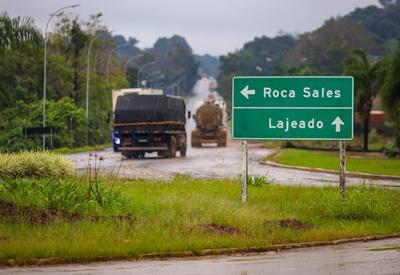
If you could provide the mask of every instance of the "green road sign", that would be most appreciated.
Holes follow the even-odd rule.
[[[232,138],[237,139],[304,140],[351,140],[353,136],[353,113],[354,91],[353,78],[345,76],[327,76],[321,77],[315,76],[299,77],[253,77],[239,76],[232,79]]]

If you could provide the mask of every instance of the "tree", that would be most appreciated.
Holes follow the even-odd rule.
[[[397,149],[397,152],[400,152],[400,38],[398,41],[398,46],[397,50],[391,59],[390,59],[384,84],[380,91],[383,103],[386,113],[393,124],[395,139],[394,145]]]
[[[340,19],[340,21],[354,22],[359,24],[379,39],[380,41],[385,43],[395,39],[400,36],[400,0],[380,0],[382,7],[379,7],[371,5],[364,8],[357,8],[352,12]]]
[[[143,61],[146,63],[151,60],[156,62],[153,66],[142,72],[141,79],[147,79],[146,73],[147,75],[155,71],[161,71],[164,76],[161,81],[165,83],[165,86],[170,86],[166,93],[171,92],[172,88],[171,85],[179,83],[181,96],[190,94],[191,90],[198,78],[198,69],[199,65],[195,60],[192,50],[185,38],[175,35],[169,38],[164,37],[158,39],[148,53],[149,60],[143,57]]]
[[[331,20],[327,22],[320,28],[312,32],[301,35],[285,57],[284,62],[288,67],[311,66],[327,74],[341,74],[343,71],[343,67],[346,57],[355,49],[362,49],[370,54],[379,54],[379,46],[376,40],[359,24],[352,22],[344,22]]]
[[[29,43],[35,45],[39,45],[42,40],[42,36],[40,32],[36,27],[32,18],[28,17],[20,17],[10,18],[7,13],[0,13],[0,52],[3,52],[8,49],[13,48],[19,47],[24,44]]]
[[[80,90],[82,85],[81,82],[80,71],[82,71],[81,66],[82,66],[81,61],[81,52],[85,47],[88,41],[88,36],[82,30],[76,19],[72,22],[72,26],[70,30],[70,37],[71,39],[69,45],[69,50],[72,54],[72,66],[74,71],[74,75],[73,80],[74,90],[76,94],[74,98],[75,102],[79,102],[79,95],[81,94]]]
[[[220,74],[218,78],[222,93],[229,106],[231,102],[231,77],[235,75],[271,75],[276,66],[280,65],[285,56],[295,42],[295,38],[293,36],[286,34],[281,34],[273,38],[271,38],[264,36],[255,38],[254,40],[247,43],[239,50],[220,57]]]
[[[42,38],[39,30],[35,27],[32,19],[28,17],[21,18],[21,17],[12,18],[6,13],[1,13],[0,16],[0,110],[7,107],[14,106],[17,100],[25,100],[32,101],[38,93],[40,78],[39,78],[42,65],[38,58],[42,58],[41,51],[41,47],[37,47],[41,44]]]
[[[367,54],[362,50],[354,50],[347,58],[345,61],[345,71],[346,75],[354,76],[355,82],[355,100],[356,110],[362,121],[364,141],[363,142],[363,150],[368,152],[368,140],[370,116],[370,112],[372,109],[373,98],[377,93],[377,83],[378,77],[377,70],[379,66],[379,63],[372,64],[368,59]]]

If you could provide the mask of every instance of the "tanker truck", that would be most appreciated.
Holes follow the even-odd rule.
[[[118,150],[124,156],[128,158],[135,158],[144,157],[146,152],[157,152],[158,155],[163,157],[174,158],[179,150],[181,158],[186,156],[186,137],[185,124],[186,120],[185,113],[185,104],[182,98],[173,96],[149,94],[127,93],[117,97],[115,106],[113,125],[115,137],[120,145]]]
[[[227,134],[226,129],[224,123],[224,113],[220,106],[213,101],[207,101],[199,107],[196,112],[194,118],[196,122],[196,129],[192,131],[191,136],[191,141],[192,147],[201,147],[205,143],[216,143],[220,147],[226,147],[227,143]]]

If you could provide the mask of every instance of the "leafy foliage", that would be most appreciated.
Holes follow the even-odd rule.
[[[229,104],[231,101],[231,77],[234,75],[265,75],[272,74],[273,68],[281,63],[285,55],[294,44],[295,40],[293,36],[283,34],[274,38],[270,38],[265,36],[257,38],[250,42],[246,43],[242,49],[233,53],[229,53],[228,55],[220,57],[220,73],[219,80],[222,88],[221,93]]]
[[[126,63],[129,62],[126,73],[127,79],[131,87],[136,87],[138,78],[138,70],[141,69],[139,86],[155,87],[163,89],[167,94],[175,94],[179,91],[181,97],[189,94],[198,77],[198,69],[199,65],[195,59],[192,50],[185,39],[177,34],[169,38],[165,37],[157,39],[152,48],[141,50],[134,46],[138,41],[130,37],[127,41],[123,36],[114,36],[113,38],[120,47],[116,54],[121,57]],[[150,65],[145,65],[149,63],[153,63]],[[179,89],[175,88],[179,85]]]
[[[287,54],[284,60],[284,64],[289,67],[294,67],[308,65],[328,74],[341,74],[343,69],[344,61],[347,55],[354,49],[363,49],[369,53],[377,54],[379,49],[378,43],[369,35],[367,31],[357,24],[352,22],[337,22],[332,20],[327,22],[325,25],[315,31],[301,35],[294,45]]]
[[[365,8],[358,8],[354,11],[344,17],[340,19],[341,21],[352,22],[356,22],[362,26],[367,30],[375,35],[381,42],[386,43],[398,38],[400,35],[400,1],[396,0],[381,0],[382,7],[373,6],[369,6]]]
[[[378,90],[377,86],[377,82],[378,78],[377,71],[379,63],[371,64],[365,52],[361,50],[355,50],[352,54],[347,57],[345,64],[345,71],[346,75],[352,75],[355,79],[355,100],[356,110],[359,114],[363,122],[364,142],[364,150],[368,152],[368,139],[369,129],[370,113],[372,109],[373,103],[373,99],[377,94]]]
[[[38,46],[42,40],[41,33],[36,27],[32,18],[26,17],[20,17],[10,18],[6,12],[0,13],[0,52],[3,52],[8,49],[12,48],[16,48],[28,43]]]
[[[37,127],[41,125],[42,121],[42,103],[38,101],[31,103],[25,103],[22,101],[17,101],[16,106],[3,110],[0,114],[1,118],[0,123],[0,142],[3,151],[10,152],[14,152],[22,150],[29,150],[41,148],[41,136],[25,137],[23,134],[23,127]],[[84,145],[84,124],[85,126],[84,110],[77,107],[71,98],[65,97],[57,101],[49,100],[46,103],[48,125],[52,125],[55,129],[56,134],[52,141],[54,147],[65,147],[80,146]]]
[[[393,126],[395,137],[394,145],[398,155],[400,152],[400,39],[399,41],[397,50],[393,56],[390,60],[388,65],[387,74],[385,74],[385,81],[383,86],[381,90],[381,94],[383,102],[384,107],[386,111]]]
[[[89,118],[85,119],[86,97],[86,81],[87,49],[89,42],[98,34],[97,30],[105,31],[99,22],[100,15],[92,17],[88,22],[80,23],[77,17],[72,19],[61,14],[57,19],[55,30],[50,36],[48,41],[47,76],[47,90],[46,115],[47,125],[55,127],[56,133],[52,141],[53,147],[68,147],[85,145],[86,124],[88,126],[89,144],[97,144],[109,141],[111,134],[110,116],[111,106],[110,86],[125,87],[127,83],[121,69],[121,62],[115,57],[111,58],[112,64],[118,66],[112,66],[110,72],[110,85],[106,84],[106,62],[108,53],[115,45],[111,40],[98,37],[93,45],[91,61],[89,104]],[[0,21],[1,46],[0,73],[0,150],[11,152],[27,149],[38,149],[41,145],[41,137],[24,137],[22,133],[22,127],[36,127],[42,125],[43,91],[43,48],[40,44],[42,37],[30,18],[9,18],[7,14],[0,14]],[[46,144],[50,146],[50,137]]]
[[[207,54],[203,55],[194,55],[196,62],[200,64],[199,70],[199,74],[204,75],[212,76],[216,79],[218,77],[219,73],[219,69],[220,63],[218,58]]]

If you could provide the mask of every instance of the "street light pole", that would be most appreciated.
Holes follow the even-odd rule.
[[[153,85],[155,80],[156,79],[152,77],[158,75],[159,75],[163,77],[166,76],[159,70],[155,70],[157,71],[153,71],[153,72],[146,76],[146,80],[144,81],[150,80],[148,81],[152,83],[151,88]]]
[[[134,56],[129,59],[128,60],[125,65],[125,77],[127,80],[127,76],[128,68],[129,64],[134,60],[140,57],[144,56],[144,54],[138,54]]]
[[[180,85],[181,81],[185,78],[184,76],[182,77],[177,81],[177,86],[176,84],[177,88],[177,95],[180,96]]]
[[[138,71],[137,80],[137,87],[140,88],[140,74],[144,69],[145,68],[148,66],[152,65],[156,63],[157,62],[154,61],[147,63],[140,67]]]
[[[47,77],[47,53],[48,33],[48,28],[49,24],[54,16],[55,16],[65,9],[74,8],[79,6],[79,4],[74,4],[76,5],[70,5],[62,7],[56,10],[55,12],[51,13],[48,19],[45,27],[44,40],[44,59],[43,80],[43,119],[42,126],[45,127],[46,125],[46,107]],[[43,142],[43,150],[45,150],[45,135],[42,136]]]
[[[100,32],[102,33],[97,34],[91,41],[88,48],[87,57],[87,67],[86,86],[86,119],[88,119],[89,109],[89,98],[90,80],[90,55],[92,46],[97,38],[103,34],[104,34],[104,32]]]
[[[107,86],[109,82],[110,60],[110,59],[112,55],[117,49],[127,46],[131,46],[132,45],[129,41],[128,43],[125,43],[117,46],[112,49],[109,54],[107,58],[107,74],[106,72],[107,78],[106,78],[107,80]]]
[[[105,33],[104,32],[100,32],[102,33],[97,34],[91,41],[88,48],[87,57],[87,66],[86,85],[86,134],[85,143],[87,146],[88,142],[88,126],[89,106],[89,99],[90,79],[90,55],[92,46],[97,38],[101,35]]]

